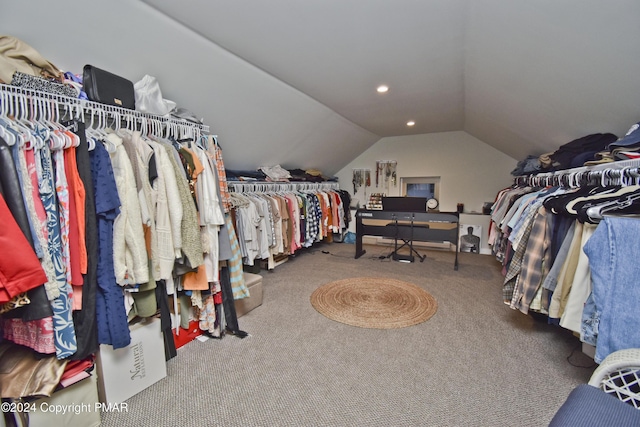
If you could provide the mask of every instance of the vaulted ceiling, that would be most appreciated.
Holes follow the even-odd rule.
[[[229,51],[330,108],[350,121],[379,136],[390,136],[438,131],[458,130],[463,126],[464,108],[464,37],[466,21],[466,2],[459,0],[414,0],[408,1],[376,0],[333,0],[311,1],[281,0],[238,2],[212,2],[205,0],[180,3],[170,0],[144,0],[149,4]],[[383,95],[376,93],[376,87],[386,83],[391,90]],[[406,122],[412,118],[417,124],[411,129],[407,129]]]
[[[254,0],[232,1],[206,0],[115,0],[108,2],[82,2],[82,7],[72,8],[43,0],[24,2],[0,0],[0,26],[3,32],[22,38],[61,68],[79,72],[86,62],[138,81],[145,73],[158,77],[165,96],[201,116],[220,137],[229,167],[244,169],[280,164],[286,167],[315,168],[333,174],[382,137],[462,130],[516,159],[553,150],[571,140],[590,133],[611,132],[620,135],[640,119],[640,5],[637,0],[355,0]],[[375,91],[382,83],[391,88],[383,95]]]

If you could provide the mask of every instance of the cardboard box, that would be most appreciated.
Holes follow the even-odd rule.
[[[164,346],[164,339],[160,329],[160,320],[156,318],[150,318],[130,326],[131,336],[131,343],[128,347],[115,350],[109,345],[101,345],[96,360],[96,370],[98,378],[98,394],[101,403],[121,403],[160,380],[167,376]]]
[[[35,427],[65,426],[70,427],[98,427],[101,423],[101,415],[100,408],[97,404],[98,400],[97,384],[96,377],[92,375],[88,378],[61,390],[56,391],[50,397],[38,399],[29,405],[35,405],[35,410],[29,412],[29,427]]]
[[[249,297],[233,301],[235,302],[236,314],[238,318],[246,314],[262,304],[263,297],[262,276],[256,274],[244,272],[244,277],[245,283],[249,291]]]

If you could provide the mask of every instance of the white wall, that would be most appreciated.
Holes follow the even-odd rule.
[[[363,208],[370,193],[385,192],[383,188],[375,188],[375,169],[377,160],[397,160],[398,187],[390,185],[386,194],[390,196],[400,195],[400,177],[440,176],[440,193],[439,198],[441,211],[455,211],[457,203],[464,203],[466,212],[481,212],[483,202],[493,201],[499,190],[513,183],[511,173],[518,161],[462,131],[382,138],[336,174],[339,179],[340,187],[353,194],[352,171],[355,168],[371,169],[371,180],[372,186],[366,189],[366,198],[364,188],[359,189],[355,197]]]

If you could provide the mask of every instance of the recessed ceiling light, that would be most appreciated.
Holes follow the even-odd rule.
[[[406,125],[410,127],[415,125],[415,121],[408,121]]]
[[[385,85],[381,85],[376,89],[378,93],[385,93],[389,91],[389,87]]]

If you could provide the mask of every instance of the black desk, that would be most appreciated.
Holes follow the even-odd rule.
[[[403,237],[406,237],[407,224],[412,228],[410,237],[413,241],[441,243],[449,242],[455,245],[456,251],[454,269],[458,269],[458,249],[459,218],[458,213],[430,212],[404,212],[358,209],[356,213],[356,248],[355,259],[359,258],[367,252],[362,247],[362,237],[365,235],[385,237],[390,237],[391,232],[397,232],[396,224],[402,226],[403,232]]]

